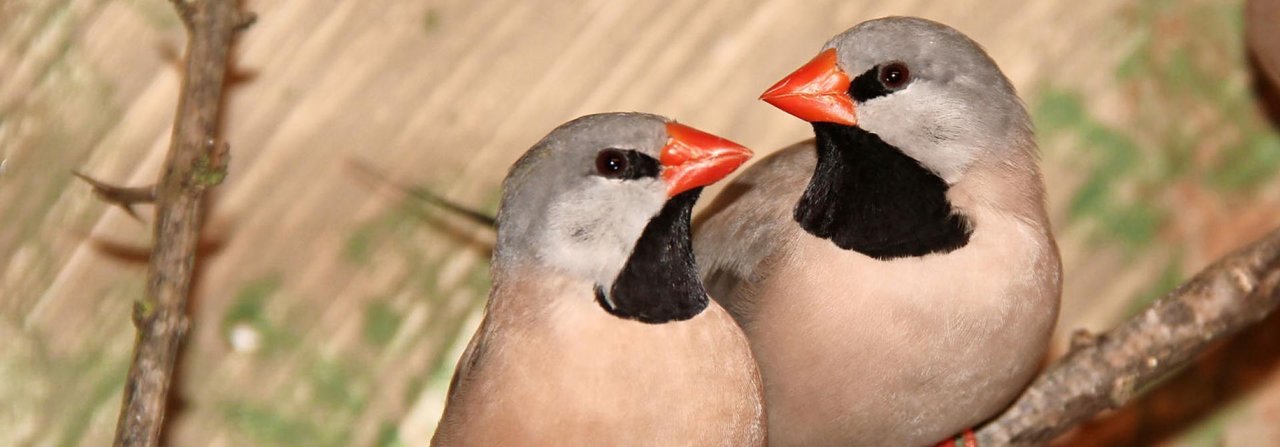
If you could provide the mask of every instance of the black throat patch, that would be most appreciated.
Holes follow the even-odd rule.
[[[691,215],[693,206],[703,188],[695,188],[669,199],[660,212],[645,227],[625,265],[606,294],[603,286],[596,286],[596,301],[609,313],[618,317],[653,324],[687,320],[701,313],[707,306],[709,301],[694,260],[691,242]]]
[[[949,252],[967,245],[971,232],[970,221],[955,211],[946,197],[948,186],[945,181],[910,157],[873,134],[857,127],[822,122],[814,124],[818,160],[813,177],[794,210],[794,218],[808,233],[831,241],[841,248],[856,251],[881,260]]]

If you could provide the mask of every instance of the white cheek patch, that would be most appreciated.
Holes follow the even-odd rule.
[[[635,243],[652,217],[660,211],[666,200],[664,183],[656,179],[616,180],[592,177],[585,188],[562,195],[549,211],[548,228],[542,232],[543,238],[539,245],[544,262],[608,288],[629,259]]]
[[[941,90],[930,84],[915,84],[901,91],[862,103],[858,108],[859,126],[873,133],[936,173],[947,183],[952,184],[959,180],[962,172],[976,157],[982,146],[965,138],[981,125],[972,115],[965,102],[949,97]]]

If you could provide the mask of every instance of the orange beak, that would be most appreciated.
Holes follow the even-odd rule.
[[[808,122],[829,122],[853,126],[857,124],[856,110],[852,99],[848,93],[851,81],[848,75],[836,64],[838,58],[834,49],[827,49],[809,62],[771,87],[761,95],[760,99],[784,111]]]
[[[675,122],[670,122],[665,126],[670,139],[661,152],[659,161],[663,167],[662,177],[668,186],[668,197],[672,197],[691,189],[712,184],[722,179],[739,167],[752,156],[752,150],[725,139]]]

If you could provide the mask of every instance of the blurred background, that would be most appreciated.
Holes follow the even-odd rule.
[[[984,45],[1018,87],[1038,127],[1055,227],[1066,266],[1066,293],[1054,351],[1061,354],[1073,329],[1104,330],[1123,320],[1218,257],[1280,224],[1280,135],[1270,122],[1246,50],[1244,0],[1127,0],[795,1],[246,0],[259,21],[238,40],[222,133],[233,149],[229,177],[210,197],[191,312],[195,322],[182,358],[169,417],[169,444],[187,446],[425,446],[435,426],[456,358],[473,330],[487,290],[488,231],[432,210],[350,165],[355,159],[384,171],[385,179],[434,190],[492,213],[507,166],[551,128],[583,113],[626,110],[657,112],[746,144],[762,155],[812,135],[809,127],[755,99],[764,88],[813,56],[827,38],[863,20],[886,15],[919,15],[952,25]],[[111,440],[134,338],[130,306],[143,295],[152,207],[140,207],[140,221],[97,200],[70,172],[73,168],[109,182],[137,186],[153,183],[166,152],[179,83],[184,29],[164,0],[0,0],[0,446],[100,446]],[[1280,445],[1280,324],[1273,319],[1212,352],[1151,392],[1062,439],[1060,445]]]

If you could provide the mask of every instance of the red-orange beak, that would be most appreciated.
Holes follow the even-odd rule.
[[[670,139],[667,145],[662,149],[659,160],[663,167],[662,177],[668,186],[668,197],[672,197],[688,190],[712,184],[722,179],[739,167],[752,156],[752,150],[725,139],[675,122],[670,122],[665,126]]]
[[[829,122],[853,126],[857,124],[856,108],[848,92],[851,81],[849,77],[837,64],[837,57],[835,49],[827,49],[812,60],[765,91],[759,98],[770,104],[805,121],[814,122]]]

